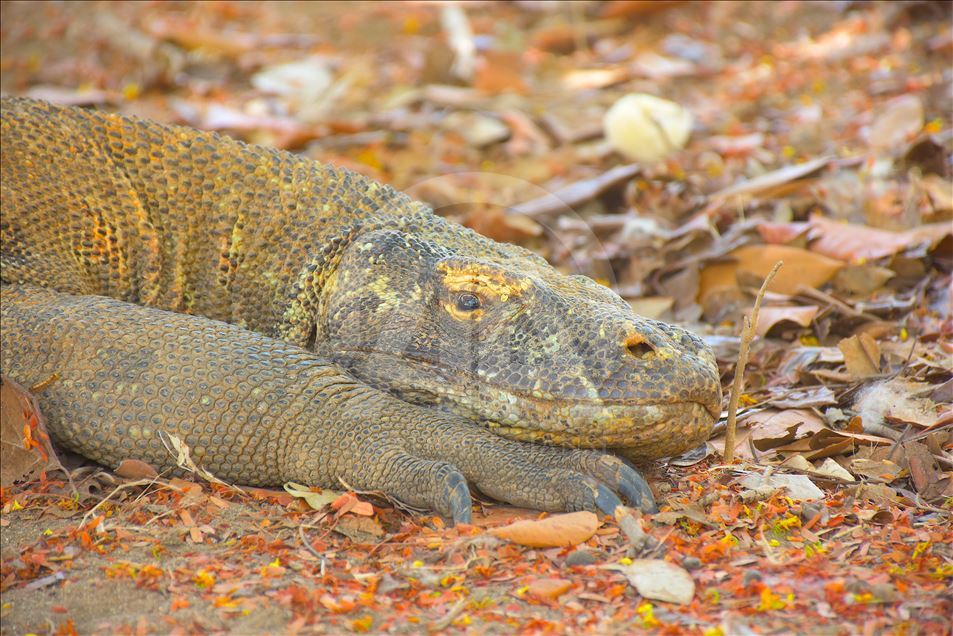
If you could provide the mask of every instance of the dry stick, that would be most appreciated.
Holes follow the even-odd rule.
[[[783,264],[783,261],[778,261],[766,277],[757,295],[750,319],[748,315],[744,317],[738,359],[732,385],[729,402],[725,439],[725,447],[723,455],[723,463],[728,464],[733,463],[736,435],[736,421],[738,404],[743,385],[744,373],[749,351],[749,347],[754,335],[757,325],[760,306],[769,284]]]

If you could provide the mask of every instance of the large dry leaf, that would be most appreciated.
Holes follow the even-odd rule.
[[[715,292],[738,288],[738,273],[745,272],[764,278],[778,261],[784,261],[784,266],[777,274],[769,287],[769,291],[790,295],[796,293],[799,285],[818,287],[829,281],[844,264],[840,262],[799,248],[780,245],[750,245],[736,249],[728,255],[732,260],[708,264],[702,271],[699,287],[699,302],[703,303],[705,298]]]
[[[615,564],[604,567],[607,569],[622,572],[643,598],[686,605],[693,600],[695,592],[695,583],[690,573],[681,567],[666,561],[655,559],[638,559],[629,564]]]
[[[593,512],[582,511],[548,517],[541,520],[522,520],[503,527],[491,529],[490,534],[528,547],[567,547],[574,546],[587,540],[593,536],[600,525],[599,518]]]

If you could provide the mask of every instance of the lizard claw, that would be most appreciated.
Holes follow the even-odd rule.
[[[470,523],[472,512],[471,496],[469,490],[465,477],[459,472],[453,472],[448,476],[446,485],[445,498],[445,508],[449,513],[447,516],[455,523]]]
[[[618,506],[622,505],[622,501],[606,486],[599,484],[597,488],[594,504],[603,513],[613,516],[615,511]]]
[[[645,479],[636,471],[628,466],[625,466],[620,475],[618,481],[618,489],[626,501],[643,512],[651,514],[658,512],[658,508],[654,499],[653,494]]]

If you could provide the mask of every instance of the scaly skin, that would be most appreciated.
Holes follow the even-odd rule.
[[[214,134],[23,99],[2,100],[2,281],[33,284],[75,294],[107,296],[130,303],[202,316],[276,339],[270,366],[297,386],[299,369],[282,361],[313,351],[315,364],[355,385],[354,391],[321,407],[316,431],[335,421],[368,422],[370,392],[393,401],[394,414],[383,426],[403,440],[424,414],[491,434],[477,450],[526,448],[539,453],[537,445],[515,445],[499,437],[580,448],[610,449],[631,459],[672,455],[705,440],[720,406],[720,386],[712,352],[688,331],[636,316],[617,295],[583,277],[562,275],[526,249],[494,242],[432,214],[425,206],[364,177],[277,151],[254,147]],[[327,433],[297,448],[316,457],[330,451],[339,464],[371,473],[381,461],[377,455]],[[86,414],[77,427],[52,430],[56,439],[79,446],[81,437],[106,425],[108,445],[120,449],[126,438],[85,406],[85,398],[72,401]],[[168,332],[150,333],[152,314],[113,303],[96,310],[137,316],[116,325],[116,335],[160,340]],[[437,425],[423,434],[447,445],[445,457],[475,484],[490,478],[464,469],[458,430]],[[219,330],[217,347],[240,361],[251,333],[204,320]],[[168,405],[153,400],[127,404],[121,415],[180,426],[166,421]],[[71,309],[63,314],[76,321],[87,306],[68,296],[55,296],[42,302]],[[214,455],[233,448],[206,433],[192,441]],[[72,360],[76,381],[92,382],[88,361]],[[489,491],[503,500],[516,501],[516,483]],[[264,483],[256,464],[248,464],[240,481]],[[406,491],[407,477],[399,483],[372,486],[396,493]],[[292,475],[277,466],[266,479],[275,484]],[[330,485],[334,475],[316,471],[312,483]],[[10,346],[19,345],[37,333],[10,334]],[[550,496],[554,486],[545,489],[547,501],[568,501],[565,494]],[[190,368],[204,368],[204,358],[186,357]],[[211,421],[201,402],[192,418]],[[652,505],[645,489],[629,497]],[[4,326],[4,373],[10,357]],[[601,492],[596,487],[585,506],[593,507]],[[30,374],[34,364],[27,359],[18,372]],[[226,374],[215,382],[229,386],[235,384]],[[126,348],[104,347],[121,358]],[[185,325],[199,318],[175,317]],[[367,431],[354,423],[356,438]],[[17,295],[38,293],[24,286]]]

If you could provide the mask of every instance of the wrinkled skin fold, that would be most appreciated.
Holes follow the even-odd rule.
[[[636,316],[619,297],[585,277],[563,275],[526,249],[494,242],[441,218],[399,192],[353,173],[208,133],[24,99],[2,99],[2,183],[3,372],[27,385],[52,368],[63,377],[40,397],[57,441],[107,464],[135,455],[163,466],[157,434],[182,434],[213,471],[243,483],[278,484],[291,479],[333,487],[341,477],[357,487],[381,490],[462,520],[469,509],[468,484],[502,500],[543,509],[610,509],[621,498],[649,510],[654,505],[644,481],[633,469],[602,450],[637,459],[674,455],[706,439],[720,407],[720,386],[712,352],[689,331]]]

